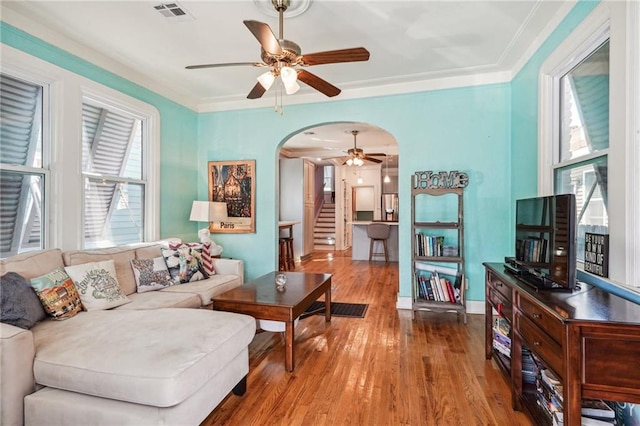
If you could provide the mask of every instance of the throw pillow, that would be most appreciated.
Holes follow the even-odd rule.
[[[49,273],[42,276],[31,279],[31,286],[36,292],[46,312],[56,320],[62,320],[73,317],[82,310],[82,304],[75,286],[73,282],[64,269],[60,267],[55,269]]]
[[[198,243],[182,243],[180,244],[170,244],[168,249],[163,248],[162,253],[168,270],[171,276],[173,285],[196,281],[208,278],[209,275],[205,269],[202,259],[202,244]]]
[[[110,309],[130,302],[130,300],[121,290],[117,281],[114,260],[106,260],[108,261],[91,262],[83,264],[65,267],[66,271],[76,285],[81,300],[84,307],[87,311]]]
[[[46,318],[46,314],[40,301],[34,290],[26,279],[20,275],[14,272],[8,272],[0,278],[0,322],[16,326],[25,329],[29,329],[38,322]]]
[[[131,260],[131,264],[133,269],[138,293],[157,290],[167,287],[171,285],[171,277],[163,257],[158,257],[153,259],[139,259]]]

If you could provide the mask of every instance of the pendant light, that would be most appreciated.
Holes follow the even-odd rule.
[[[388,145],[385,145],[385,158],[386,162],[385,171],[385,175],[383,181],[385,183],[390,183],[390,178],[388,174]]]

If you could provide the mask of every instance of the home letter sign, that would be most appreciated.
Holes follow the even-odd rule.
[[[467,173],[456,171],[451,171],[447,172],[443,171],[436,173],[429,171],[421,171],[419,172],[415,172],[416,177],[415,182],[415,189],[436,189],[459,188],[467,187],[469,179]]]

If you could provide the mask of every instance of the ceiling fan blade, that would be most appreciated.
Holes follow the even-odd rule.
[[[272,55],[282,55],[283,53],[278,40],[269,26],[265,23],[253,20],[243,20],[244,23],[260,43],[264,51]]]
[[[194,65],[186,66],[185,69],[195,69],[214,68],[223,67],[242,66],[246,66],[263,67],[268,65],[258,62],[239,62],[237,63],[226,63],[212,64]]]
[[[329,97],[337,96],[341,91],[340,89],[334,86],[328,82],[313,74],[305,70],[298,70],[298,79]]]
[[[247,99],[257,99],[261,97],[266,91],[266,90],[258,81],[247,96]]]
[[[304,54],[301,61],[301,65],[306,66],[347,62],[367,61],[369,59],[370,55],[369,51],[363,47],[354,48],[320,52],[308,54]]]
[[[377,159],[366,155],[365,157],[364,155],[364,160],[366,160],[375,163],[382,163],[382,160]]]

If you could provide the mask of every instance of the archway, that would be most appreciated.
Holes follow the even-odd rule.
[[[393,194],[397,200],[398,184],[398,145],[395,138],[387,131],[369,123],[355,122],[332,122],[306,127],[292,134],[278,146],[277,189],[279,196],[278,216],[280,221],[296,223],[290,228],[294,241],[294,255],[297,260],[303,259],[316,250],[344,250],[352,247],[352,231],[351,226],[356,214],[355,188],[370,188],[372,209],[366,211],[369,220],[397,220],[397,201],[394,205],[396,213],[388,218],[383,209],[383,194]],[[324,206],[333,205],[335,215],[333,227],[316,226]],[[347,165],[347,161],[361,151],[363,160],[361,165]]]

